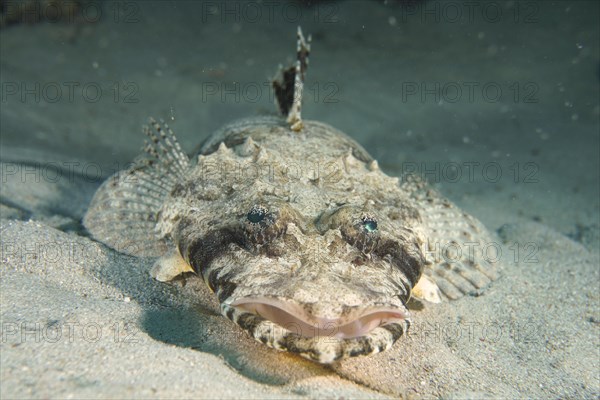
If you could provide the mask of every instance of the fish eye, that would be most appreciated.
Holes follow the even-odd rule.
[[[361,219],[361,223],[365,232],[369,233],[373,233],[377,231],[378,227],[377,220],[374,218],[369,216],[365,216]]]
[[[255,224],[257,224],[263,221],[268,213],[268,209],[262,206],[258,205],[254,205],[250,210],[247,215],[247,219],[250,223]]]
[[[282,235],[285,231],[288,221],[285,217],[281,219],[281,206],[267,207],[259,203],[252,206],[245,216],[242,219],[242,228],[250,242],[256,245],[262,245],[270,243]]]

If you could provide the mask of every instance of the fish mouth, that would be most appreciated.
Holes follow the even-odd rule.
[[[259,297],[249,297],[236,300],[228,305],[224,305],[225,309],[231,307],[241,312],[249,313],[265,319],[302,338],[319,338],[324,337],[340,339],[353,339],[367,336],[376,328],[388,325],[403,323],[409,318],[408,310],[393,306],[369,306],[353,309],[342,316],[335,318],[320,317],[313,315],[302,306],[294,302],[275,298]]]

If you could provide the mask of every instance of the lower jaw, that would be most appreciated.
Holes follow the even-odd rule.
[[[291,352],[319,363],[327,364],[353,357],[371,355],[388,350],[408,328],[408,322],[402,321],[406,323],[393,323],[375,328],[367,334],[363,336],[351,338],[339,338],[328,336],[311,337],[311,338],[299,336],[290,332],[279,336],[275,336],[270,344],[267,340],[267,345],[278,350]],[[256,331],[252,334],[256,339],[262,342],[260,333],[257,338]],[[273,326],[278,326],[272,323]]]
[[[373,329],[363,336],[348,338],[340,338],[325,331],[311,337],[303,336],[282,327],[258,315],[231,307],[224,307],[223,314],[246,331],[258,341],[274,349],[294,353],[319,363],[327,364],[353,357],[378,353],[389,349],[408,329],[411,321],[408,317],[402,321],[390,323]]]

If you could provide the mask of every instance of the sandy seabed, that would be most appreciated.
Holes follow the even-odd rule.
[[[503,11],[499,20],[478,13],[455,22],[439,2],[425,2],[431,13],[426,15],[393,2],[358,1],[297,8],[304,14],[296,19],[276,11],[273,18],[250,19],[241,4],[238,18],[198,4],[158,1],[123,9],[130,2],[103,3],[105,13],[96,22],[12,24],[0,35],[2,96],[0,115],[2,179],[0,197],[1,270],[0,295],[0,398],[17,398],[596,398],[600,397],[599,104],[598,5],[594,2],[483,2]],[[501,250],[500,277],[483,294],[448,303],[414,308],[412,330],[388,352],[325,366],[264,347],[220,315],[213,297],[198,279],[167,285],[151,280],[148,272],[154,260],[123,256],[89,238],[80,221],[100,181],[135,158],[143,140],[139,127],[151,116],[167,118],[189,152],[218,126],[235,119],[274,111],[265,85],[280,63],[292,60],[297,23],[314,36],[304,117],[325,121],[348,133],[371,152],[390,176],[413,171],[423,174],[444,194],[479,219],[493,232]],[[482,87],[501,90],[497,100]],[[468,2],[451,2],[464,11]]]

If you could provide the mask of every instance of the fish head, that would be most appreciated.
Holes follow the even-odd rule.
[[[425,261],[422,250],[423,240],[419,230],[418,213],[399,189],[397,180],[368,167],[368,161],[356,160],[345,142],[340,145],[329,127],[312,129],[307,137],[294,136],[279,126],[259,127],[250,133],[264,146],[259,149],[247,140],[231,147],[221,144],[211,154],[199,156],[199,164],[212,166],[212,179],[208,179],[201,166],[169,204],[179,201],[175,239],[181,254],[217,295],[223,314],[259,341],[275,349],[292,352],[320,363],[328,363],[355,356],[372,354],[388,349],[410,326],[410,315],[406,306],[411,290],[421,275]],[[315,173],[324,163],[328,166],[326,173],[315,177]],[[268,177],[243,172],[268,170]],[[312,171],[291,176],[280,171]]]
[[[275,349],[292,352],[320,363],[331,363],[345,358],[376,353],[388,349],[410,326],[410,315],[406,306],[411,290],[420,276],[424,264],[419,242],[409,229],[403,228],[401,223],[392,220],[384,210],[365,210],[365,206],[348,204],[326,208],[310,215],[300,211],[308,208],[275,197],[261,196],[260,200],[245,199],[235,213],[224,213],[212,225],[214,229],[194,244],[193,248],[183,249],[209,286],[217,294],[223,314],[259,341]]]

